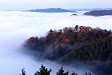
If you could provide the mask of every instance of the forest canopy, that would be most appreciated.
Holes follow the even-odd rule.
[[[112,68],[112,32],[110,29],[109,31],[105,29],[105,30],[100,29],[99,27],[95,28],[93,28],[86,26],[79,26],[77,25],[73,27],[66,27],[62,29],[56,30],[52,30],[52,29],[48,31],[47,35],[44,37],[37,38],[39,37],[35,36],[37,37],[31,37],[25,41],[24,47],[28,50],[31,51],[35,51],[35,53],[37,53],[36,57],[47,59],[53,61],[55,61],[59,63],[65,64],[69,64],[73,63],[77,61],[79,61],[83,63],[91,65],[91,64],[98,70],[103,72],[107,74],[105,75],[109,75],[112,74],[111,70]],[[103,67],[104,64],[107,67]],[[99,68],[103,68],[101,69],[99,70]]]
[[[52,29],[50,30],[46,36],[47,37],[39,37],[41,38],[35,37],[31,37],[25,42],[24,47],[37,52],[41,52],[41,55],[39,56],[43,56],[45,58],[52,60],[59,60],[61,57],[63,62],[64,61],[71,59],[72,61],[75,60],[89,61],[98,60],[112,60],[112,49],[111,51],[112,45],[112,33],[110,29],[110,31],[104,30],[101,29],[97,27],[98,28],[94,28],[83,26],[79,26],[77,25],[73,27],[75,28],[70,27],[66,27],[62,29],[53,31]],[[66,59],[66,60],[64,59],[65,57]],[[73,57],[70,57],[71,56]],[[75,59],[72,59],[73,58]]]

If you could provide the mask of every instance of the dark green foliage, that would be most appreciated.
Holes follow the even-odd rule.
[[[75,57],[76,61],[78,59],[83,60],[81,59],[86,60],[97,60],[97,58],[101,58],[99,59],[104,60],[111,59],[111,54],[108,53],[111,53],[111,51],[110,51],[112,46],[111,45],[112,42],[109,43],[110,40],[111,42],[111,37],[108,36],[112,33],[110,32],[112,31],[102,30],[99,28],[93,29],[90,27],[85,27],[76,25],[74,28],[67,28],[67,27],[62,30],[61,29],[57,31],[56,30],[54,31],[51,29],[48,33],[46,37],[40,37],[42,38],[34,37],[30,37],[23,46],[29,49],[34,50],[38,52],[41,52],[41,56],[43,56],[48,59],[53,60],[58,60],[62,57],[68,53],[70,53],[72,50],[75,51],[76,54],[72,54],[75,55],[78,57]],[[49,52],[50,51],[50,56],[46,55],[45,53]],[[80,31],[78,31],[78,28],[80,28]],[[78,50],[78,53],[77,52],[76,50]],[[107,56],[108,54],[110,55],[108,56]],[[106,38],[107,36],[107,40]],[[48,50],[49,48],[50,50]],[[78,54],[78,56],[76,55]],[[93,57],[94,55],[94,59]],[[105,53],[106,51],[106,54]]]
[[[45,56],[43,57],[51,60],[58,60],[60,59],[62,61],[68,61],[69,59],[69,63],[71,61],[85,61],[102,60],[100,61],[105,60],[112,60],[111,55],[112,57],[112,49],[111,51],[112,43],[112,37],[108,36],[112,33],[110,32],[112,31],[102,30],[99,28],[93,29],[89,27],[85,27],[76,25],[73,30],[73,28],[66,28],[62,30],[61,29],[58,31],[53,31],[52,29],[49,31],[47,36],[45,37],[37,38],[39,37],[30,37],[27,41],[24,46],[33,50],[38,51],[36,52],[41,52],[41,56]],[[79,28],[81,29],[78,33],[77,30]],[[46,55],[47,52],[49,55]],[[50,53],[48,53],[49,51]]]
[[[93,75],[90,73],[86,73],[83,75]]]
[[[75,49],[74,49],[63,57],[61,60],[61,61],[66,62],[68,62],[69,59],[69,62],[78,61],[93,61],[98,60],[103,61],[112,60],[111,55],[112,57],[112,48],[111,50],[112,46],[112,38],[108,36],[102,39],[103,40],[98,39],[92,40],[94,41],[90,42],[90,44],[82,46],[82,47]]]
[[[40,67],[39,71],[36,72],[35,75],[50,75],[50,74],[52,70],[50,69],[49,71],[46,67],[45,69],[45,66],[41,65],[41,69]]]
[[[61,70],[60,68],[56,75],[68,75],[70,73],[68,71],[64,73],[63,67],[61,67]]]
[[[41,65],[41,69],[40,67],[39,71],[38,71],[33,75],[52,75],[50,74],[52,70],[50,69],[49,71],[45,66]],[[69,75],[69,71],[65,72],[63,68],[62,66],[56,74],[57,75]],[[25,73],[24,69],[22,69],[22,75],[25,75],[26,71]],[[93,75],[90,73],[86,73],[83,75]],[[70,75],[77,75],[79,75],[74,72]],[[20,75],[21,75],[21,74],[20,73]]]
[[[31,37],[25,42],[24,47],[35,51],[40,53],[40,57],[50,59],[48,60],[58,61],[65,64],[68,63],[68,64],[72,63],[76,61],[86,62],[87,65],[89,63],[91,65],[98,66],[97,68],[98,70],[102,70],[103,72],[107,73],[107,72],[112,74],[110,70],[111,70],[111,67],[109,66],[108,65],[112,64],[110,63],[106,63],[109,61],[111,62],[112,60],[112,33],[110,29],[110,31],[99,29],[101,28],[96,28],[92,29],[91,27],[85,27],[76,25],[74,28],[69,28],[65,27],[62,31],[61,29],[57,31],[56,30],[54,31],[51,29],[46,36],[47,37],[40,37],[42,38],[35,37]],[[104,65],[106,65],[106,68],[102,69],[104,70],[100,69]],[[104,61],[106,62],[105,64],[103,63]],[[97,61],[99,62],[96,62]]]

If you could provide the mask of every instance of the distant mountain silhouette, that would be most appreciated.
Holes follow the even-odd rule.
[[[76,11],[88,11],[101,10],[112,10],[112,8],[91,8],[89,9],[86,8],[82,9],[71,9],[69,10]]]
[[[92,11],[84,13],[84,15],[88,15],[95,16],[103,16],[108,15],[112,15],[112,10],[96,10]]]
[[[59,8],[47,8],[45,9],[38,9],[26,10],[29,12],[46,12],[50,13],[59,12],[73,12],[75,11],[65,9]]]

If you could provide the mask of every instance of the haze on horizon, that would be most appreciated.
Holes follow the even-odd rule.
[[[112,0],[0,0],[0,10],[22,10],[33,9],[37,9],[41,8],[39,9],[44,8],[58,8],[61,7],[59,8],[74,9],[81,9],[85,8],[83,9],[96,8],[111,8],[112,6]]]
[[[20,75],[22,67],[23,68],[25,68],[26,74],[27,75],[32,75],[37,71],[38,71],[41,64],[45,65],[49,70],[50,68],[54,71],[52,71],[53,75],[58,71],[61,66],[61,65],[58,64],[54,62],[50,62],[49,60],[42,60],[41,62],[39,58],[38,60],[36,56],[37,62],[34,57],[35,56],[25,54],[24,49],[25,48],[21,48],[24,43],[25,40],[32,36],[39,36],[37,37],[45,36],[50,29],[59,29],[61,28],[71,26],[69,27],[74,27],[75,24],[82,25],[82,24],[86,25],[90,25],[86,22],[89,20],[89,22],[93,22],[91,23],[92,25],[90,26],[96,25],[100,25],[98,24],[102,23],[100,24],[105,26],[101,26],[107,29],[110,28],[108,29],[112,28],[111,23],[112,25],[111,17],[105,16],[106,18],[101,17],[101,18],[92,17],[80,16],[71,16],[70,17],[71,13],[37,13],[31,12],[13,11],[0,11],[0,67],[0,75]],[[68,66],[64,69],[67,70],[74,71],[80,75],[84,74],[86,69],[74,68]],[[109,25],[110,26],[105,25],[105,23],[108,24],[104,21],[107,20]],[[82,21],[80,23],[80,20],[84,20]],[[74,21],[75,19],[75,23]]]

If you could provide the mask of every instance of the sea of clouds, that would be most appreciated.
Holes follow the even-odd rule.
[[[79,25],[95,27],[100,27],[100,28],[109,30],[112,29],[112,16],[92,17],[94,16],[85,16],[81,14],[80,14],[77,16],[71,16],[72,13],[41,13],[31,12],[13,11],[0,11],[0,75],[18,75],[21,73],[21,69],[24,68],[25,68],[27,75],[32,75],[40,68],[41,64],[42,64],[49,68],[50,69],[51,67],[54,71],[54,74],[52,75],[55,75],[55,73],[61,66],[57,64],[54,62],[46,61],[48,60],[40,61],[39,58],[36,62],[34,58],[23,53],[21,53],[22,48],[21,47],[25,40],[32,36],[39,36],[37,37],[45,36],[50,29],[54,29],[58,30],[63,28],[66,27],[75,27],[75,25]],[[69,67],[69,69],[66,65],[65,69],[68,70],[68,69],[75,70],[77,74],[78,71],[79,73],[80,74],[85,73],[85,70],[84,72],[81,70],[74,68]],[[60,67],[56,67],[56,65],[58,66]]]

